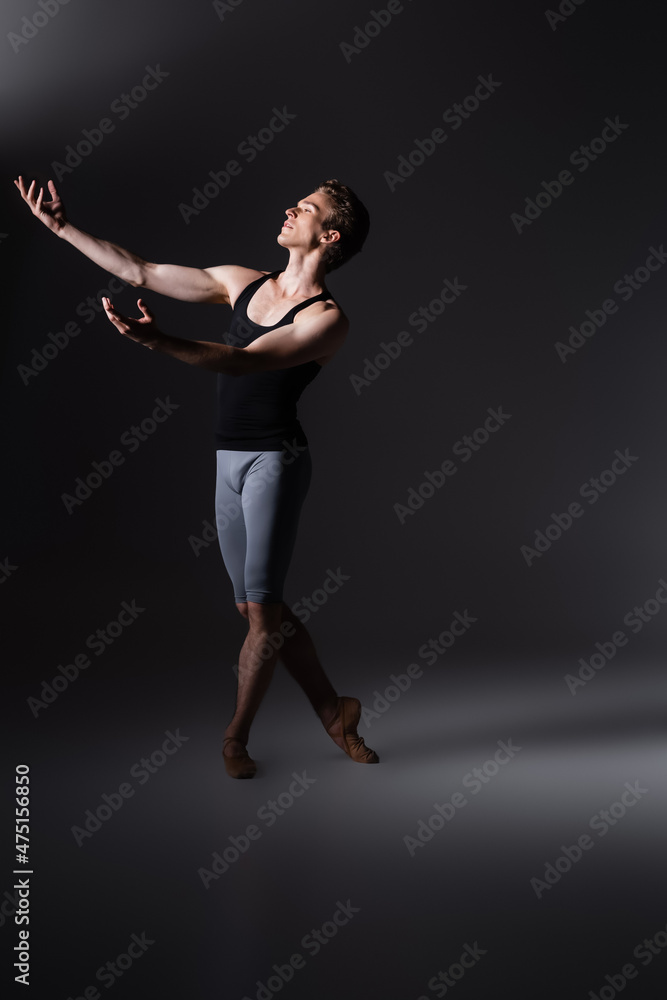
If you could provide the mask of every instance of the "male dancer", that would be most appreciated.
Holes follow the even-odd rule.
[[[19,178],[14,182],[36,218],[100,266],[130,284],[186,301],[228,304],[234,309],[227,344],[184,340],[159,331],[151,311],[140,298],[141,319],[127,318],[118,313],[108,298],[102,301],[108,318],[123,335],[143,345],[218,374],[216,520],[223,559],[233,583],[237,608],[250,625],[239,659],[238,688],[235,713],[224,735],[223,758],[228,775],[238,778],[253,778],[257,767],[246,750],[250,727],[271,679],[279,651],[276,636],[281,638],[280,659],[303,689],[331,738],[356,762],[377,763],[378,757],[356,732],[361,706],[356,698],[338,696],[322,668],[307,630],[282,600],[282,590],[293,549],[300,510],[310,484],[311,466],[308,443],[296,415],[296,404],[304,388],[333,357],[346,337],[349,322],[326,288],[324,276],[362,249],[369,227],[368,212],[353,192],[335,179],[327,181],[285,213],[287,218],[276,241],[290,252],[286,270],[268,272],[232,265],[198,268],[151,263],[118,246],[92,236],[70,225],[53,181],[47,182],[52,200],[44,201],[44,190]]]

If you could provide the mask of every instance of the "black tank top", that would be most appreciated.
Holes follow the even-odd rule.
[[[238,376],[219,372],[217,380],[217,409],[216,448],[228,450],[282,450],[290,443],[307,446],[308,442],[297,417],[297,402],[306,386],[316,377],[322,366],[314,360],[293,367]],[[278,275],[282,271],[274,271],[251,282],[240,294],[235,304],[231,324],[222,341],[230,346],[245,347],[266,332],[293,322],[296,312],[317,301],[329,299],[332,295],[326,290],[293,307],[280,321],[270,326],[262,326],[250,320],[247,315],[248,302],[263,282]]]

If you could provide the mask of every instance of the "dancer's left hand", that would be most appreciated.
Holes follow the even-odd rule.
[[[153,349],[162,335],[157,327],[154,315],[142,299],[136,301],[144,317],[137,319],[126,317],[119,313],[112,304],[109,298],[103,297],[102,301],[107,317],[120,333],[128,338]]]

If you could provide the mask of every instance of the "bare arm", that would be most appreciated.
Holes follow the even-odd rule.
[[[108,298],[103,298],[103,304],[108,318],[124,336],[148,347],[187,363],[215,372],[222,372],[236,376],[257,372],[289,368],[334,353],[342,344],[348,329],[348,321],[336,306],[326,306],[315,315],[263,334],[245,348],[238,348],[212,342],[187,340],[165,334],[157,328],[153,314],[141,299],[137,301],[143,315],[140,319],[127,318],[117,312]]]
[[[54,233],[71,244],[100,267],[134,286],[146,288],[171,297],[186,301],[230,304],[229,287],[240,283],[242,288],[250,280],[239,273],[249,270],[232,265],[222,265],[202,269],[177,265],[152,263],[113,243],[95,237],[75,227],[67,220],[63,204],[53,182],[49,179],[48,186],[52,200],[44,202],[44,188],[37,189],[34,180],[27,189],[20,175],[15,183],[22,197],[36,217]]]

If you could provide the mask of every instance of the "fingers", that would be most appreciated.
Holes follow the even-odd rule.
[[[19,175],[18,179],[14,181],[23,199],[27,201],[27,194],[24,181],[22,175]]]
[[[25,183],[22,176],[20,174],[17,180],[14,181],[23,199],[30,205],[31,209],[34,207],[34,191],[36,183],[34,178],[27,190],[26,191]]]
[[[146,345],[151,341],[155,339],[155,333],[147,322],[146,318],[135,319],[125,317],[116,311],[111,302],[107,297],[103,297],[102,302],[108,318],[120,333],[131,340]]]
[[[116,310],[109,298],[103,297],[102,302],[108,318],[117,328],[121,333],[126,334],[130,332],[130,321]],[[131,321],[135,323],[140,321]]]
[[[112,318],[112,316],[116,319],[125,323],[127,323],[127,321],[116,309],[108,297],[103,297],[102,300],[103,305],[109,317]]]
[[[23,176],[20,174],[14,182],[24,200],[30,204],[31,208],[41,209],[43,202],[45,191],[41,186],[39,189],[39,194],[35,198],[35,193],[37,181],[34,178],[26,190],[25,182]],[[59,197],[53,181],[49,178],[48,185],[48,189],[51,195],[51,200],[57,200]]]
[[[103,296],[102,303],[108,318],[118,329],[122,333],[126,332],[130,329],[123,321],[120,315],[116,311],[109,298]]]
[[[154,318],[152,312],[142,299],[137,300],[137,304],[144,315],[147,319],[152,321]]]
[[[109,299],[103,296],[102,300],[102,304],[108,319],[113,322],[116,316],[114,307],[111,304]]]

